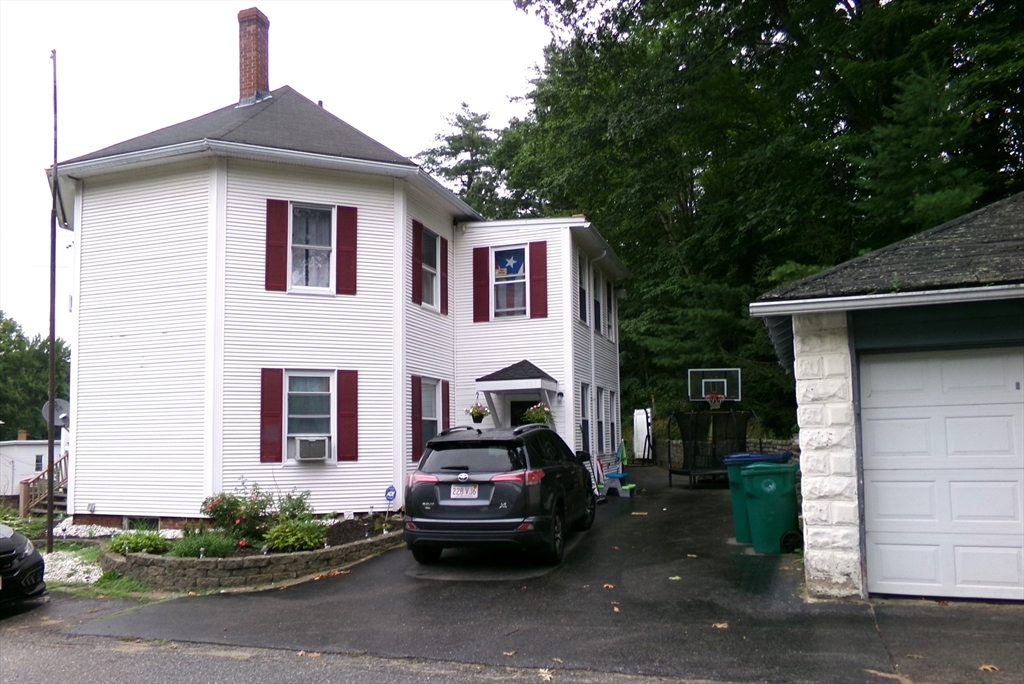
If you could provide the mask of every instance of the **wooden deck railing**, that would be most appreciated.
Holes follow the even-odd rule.
[[[19,515],[26,518],[32,509],[39,504],[46,501],[48,496],[48,482],[49,470],[44,470],[31,478],[20,482]],[[68,476],[67,467],[68,457],[66,453],[54,461],[54,491],[66,487]]]

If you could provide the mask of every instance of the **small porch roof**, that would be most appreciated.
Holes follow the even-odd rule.
[[[548,374],[527,360],[523,360],[507,367],[476,379],[477,390],[487,392],[506,392],[520,390],[544,390],[553,391],[557,390],[558,382]]]

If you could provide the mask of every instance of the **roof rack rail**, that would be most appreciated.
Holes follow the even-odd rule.
[[[455,426],[451,428],[444,430],[437,435],[439,437],[448,435],[457,431],[472,430],[476,429],[472,426],[462,425],[460,426]]]
[[[513,434],[518,435],[530,431],[537,429],[551,429],[547,424],[539,423],[532,423],[515,427],[513,430]]]

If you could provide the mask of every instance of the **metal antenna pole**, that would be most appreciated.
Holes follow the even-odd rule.
[[[49,474],[47,486],[47,525],[46,552],[50,554],[53,550],[54,487],[54,464],[56,357],[55,331],[56,271],[57,190],[58,176],[57,141],[57,90],[56,53],[55,49],[50,51],[53,64],[53,119],[54,125],[53,148],[53,157],[52,200],[50,230],[50,308],[49,331],[48,426],[48,470]]]

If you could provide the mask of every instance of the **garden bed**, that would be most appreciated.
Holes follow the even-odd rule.
[[[382,514],[334,522],[325,529],[325,548],[287,553],[265,552],[264,548],[253,545],[240,546],[229,556],[222,558],[200,558],[140,553],[119,553],[103,548],[98,559],[103,570],[134,579],[160,591],[185,591],[267,586],[287,582],[330,571],[401,545],[403,541],[400,517],[387,518]]]

